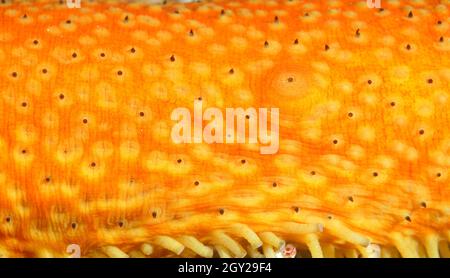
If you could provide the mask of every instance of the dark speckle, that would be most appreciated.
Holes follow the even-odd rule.
[[[93,162],[89,165],[92,167],[96,167],[96,163],[94,162]]]
[[[376,177],[378,176],[378,173],[377,172],[373,172],[373,176]]]
[[[244,160],[243,158],[241,161],[241,164],[245,164],[246,162],[245,158]]]
[[[413,16],[414,16],[412,11],[410,11],[408,15],[408,18],[413,18]]]
[[[354,202],[354,198],[351,196],[349,196],[348,199],[350,202]]]
[[[225,211],[223,210],[225,209],[221,208],[220,207],[219,212],[222,216],[223,215]]]
[[[409,222],[411,222],[412,221],[410,216],[405,216],[405,220]]]
[[[422,208],[426,208],[427,206],[426,202],[421,202],[421,206]]]
[[[152,217],[155,218],[157,217],[157,212],[155,211],[152,212]]]
[[[419,134],[422,135],[424,135],[425,132],[422,128],[420,131],[419,129]]]
[[[275,182],[273,182],[272,186],[275,187],[277,187],[277,183]]]
[[[173,54],[170,58],[171,63],[172,62],[175,62],[175,57]]]
[[[234,72],[235,72],[233,68],[232,67],[229,71],[229,74],[234,74]]]
[[[71,224],[71,228],[74,229],[76,229],[77,225],[77,223],[73,222]]]
[[[293,208],[296,213],[300,212],[299,211],[299,207],[296,206],[294,207]]]
[[[182,161],[182,159],[177,159],[177,163],[179,163],[179,165]]]
[[[199,184],[199,181],[195,181],[194,184],[196,186],[200,185]]]

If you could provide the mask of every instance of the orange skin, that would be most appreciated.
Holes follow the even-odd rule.
[[[310,250],[313,257],[366,255],[363,250],[369,243],[381,246],[381,256],[446,256],[450,237],[449,204],[450,131],[448,106],[450,87],[450,5],[445,1],[402,1],[397,5],[383,1],[383,11],[341,0],[332,7],[325,2],[289,1],[237,1],[229,2],[155,5],[81,2],[86,11],[47,1],[30,4],[0,4],[0,255],[15,257],[67,256],[66,245],[79,244],[82,256],[102,256],[102,246],[114,246],[129,255],[144,242],[155,245],[152,256],[174,256],[172,252],[154,242],[156,236],[165,235],[177,240],[182,235],[193,236],[209,247],[220,245],[211,234],[221,229],[245,249],[249,242],[229,228],[236,223],[244,224],[257,234],[272,232],[284,240]],[[170,138],[172,109],[192,106],[200,96],[204,107],[280,107],[280,151],[274,155],[261,155],[257,144],[174,144]],[[197,256],[186,247],[180,256]],[[296,222],[307,230],[288,228]]]

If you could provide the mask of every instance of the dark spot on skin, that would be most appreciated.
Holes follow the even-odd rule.
[[[131,48],[130,51],[131,53],[135,53],[136,52],[135,48]]]
[[[246,115],[246,119],[250,119],[250,116],[248,115]]]
[[[299,44],[299,40],[297,39],[295,39],[294,43],[295,45]]]
[[[330,220],[332,219],[332,216],[330,216],[326,217]]]
[[[9,216],[8,215],[5,219],[6,222],[9,223],[11,222],[11,217]]]
[[[272,186],[275,187],[277,187],[277,183],[275,182],[273,182]]]
[[[175,62],[175,57],[173,54],[170,58],[171,63],[172,62]]]
[[[191,29],[189,33],[189,36],[194,36],[194,31]]]
[[[427,206],[426,202],[421,202],[421,207],[426,208]]]
[[[27,103],[26,102],[22,102],[21,106],[22,104],[22,107],[26,107],[27,105]]]
[[[221,11],[221,15],[225,15],[225,10],[223,8]]]
[[[315,171],[311,171],[310,174],[312,175],[316,175],[316,172]]]
[[[76,229],[77,225],[77,223],[73,222],[71,224],[71,228],[74,229]],[[120,224],[119,223],[119,225],[120,225]]]
[[[442,174],[441,173],[437,173],[436,176],[436,177],[440,178],[438,177],[441,177]]]
[[[268,41],[265,41],[264,43],[264,47],[267,47],[265,48],[269,47],[269,45]]]
[[[46,177],[45,180],[45,182],[49,183],[51,180],[51,178],[50,177]]]
[[[60,94],[59,97],[59,99],[63,100],[65,96],[63,95],[65,94]]]
[[[325,45],[325,51],[328,51],[330,49],[329,45]]]
[[[440,42],[444,42],[444,37],[442,35],[439,40]]]
[[[225,209],[221,208],[220,207],[219,212],[222,216],[223,215],[225,211],[223,210]]]
[[[179,14],[179,11],[178,10],[174,10],[175,15],[176,14]]]
[[[351,112],[349,112],[348,115],[348,117],[351,117],[349,118],[353,117],[354,114]]]
[[[22,154],[26,154],[27,152],[28,151],[24,149],[20,152],[22,152]]]
[[[48,71],[48,70],[44,68],[43,70],[42,68],[42,73],[46,74]]]
[[[290,83],[292,83],[294,80],[294,78],[292,77],[290,77],[286,80]]]
[[[129,19],[128,14],[126,17],[125,15],[124,22],[128,22]]]
[[[381,8],[380,7],[379,12],[382,12],[386,9],[382,8]]]
[[[276,23],[280,22],[279,21],[279,17],[277,16],[275,16],[274,21]]]
[[[438,26],[439,25],[442,25],[442,21],[438,20],[440,21],[437,21]]]
[[[83,119],[83,123],[86,124],[88,123],[88,120],[87,119]]]
[[[119,70],[117,73],[117,75],[121,76],[122,74],[123,76],[123,72]]]
[[[198,97],[198,101],[202,101],[202,97]]]
[[[145,115],[144,112],[140,112],[139,114],[141,117],[145,117],[143,116]]]
[[[229,71],[229,74],[234,74],[234,69],[232,67]]]
[[[17,72],[12,72],[11,75],[12,77],[16,78],[18,76]]]
[[[408,15],[408,18],[413,18],[413,13],[411,10]]]
[[[92,167],[96,167],[96,163],[94,162],[93,162],[89,165]]]
[[[360,37],[360,29],[357,29],[356,32],[356,37]]]
[[[182,161],[182,159],[177,159],[177,163],[181,163]]]
[[[373,82],[372,80],[368,80],[367,82],[370,86]]]
[[[34,40],[33,43],[35,45],[37,45],[39,43],[38,40]]]
[[[376,177],[378,176],[378,173],[377,172],[373,172],[373,176]]]
[[[71,20],[68,20],[67,19],[66,24],[71,24]]]
[[[122,228],[124,226],[124,222],[123,221],[119,221],[118,224],[118,226]]]
[[[21,17],[25,19],[28,17],[27,14],[25,14]]]
[[[105,57],[106,56],[105,53],[100,53],[101,58],[102,57]]]
[[[433,83],[433,79],[428,79],[427,82],[428,84],[432,84]]]
[[[391,102],[390,104],[393,108],[396,104],[395,102]]]
[[[305,13],[304,16],[307,17],[309,16],[309,13]]]
[[[407,44],[406,48],[407,50],[411,50],[411,45],[409,44]]]
[[[293,207],[294,210],[297,214],[299,211],[299,207]]]
[[[350,202],[354,202],[354,200],[352,196],[349,196],[348,199]]]
[[[419,134],[422,135],[426,132],[422,129],[420,131],[419,129]]]
[[[405,219],[406,221],[411,222],[412,221],[410,217],[411,216],[406,216]]]
[[[152,212],[152,217],[155,218],[157,217],[157,212],[153,211],[155,212]]]
[[[334,145],[338,144],[338,140],[334,139],[336,140],[333,140],[333,144],[336,144]]]
[[[245,158],[244,160],[243,158],[241,161],[241,164],[245,164],[246,162]]]
[[[199,181],[195,181],[194,184],[196,186],[200,185],[199,184]]]

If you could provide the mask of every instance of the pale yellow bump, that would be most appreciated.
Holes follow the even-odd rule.
[[[146,31],[142,30],[136,30],[131,33],[132,38],[136,40],[144,41],[148,39],[149,37],[148,33]]]
[[[405,65],[397,65],[399,66],[395,66],[389,70],[390,76],[391,76],[393,81],[405,81],[409,79],[410,73],[411,71],[409,67]]]
[[[347,10],[349,11],[345,11],[344,10],[343,15],[348,18],[353,19],[357,18],[358,15],[359,14],[353,11]]]
[[[81,24],[84,25],[92,23],[93,20],[91,16],[87,15],[83,15],[79,17],[76,21]]]
[[[405,158],[409,161],[416,161],[418,159],[419,155],[419,154],[416,148],[412,147],[408,147],[405,151]]]
[[[168,32],[170,31],[161,30],[156,33],[156,37],[160,40],[164,42],[170,41],[173,37],[172,33]]]
[[[42,117],[42,122],[44,127],[51,129],[54,129],[58,127],[59,125],[59,117],[57,113],[53,111],[45,111]]]
[[[161,72],[161,68],[160,66],[156,64],[151,63],[149,64],[145,64],[142,68],[142,73],[146,76],[152,78],[156,78],[160,76]]]
[[[375,50],[374,54],[377,59],[382,60],[392,60],[393,58],[393,54],[391,50],[392,49],[386,48],[379,48]]]
[[[357,131],[357,135],[360,140],[372,143],[375,141],[376,137],[376,133],[374,128],[370,126],[366,125],[364,126],[360,126]]]
[[[36,142],[38,136],[33,126],[25,125],[18,125],[15,130],[15,137],[17,141],[23,144],[30,145]]]
[[[444,105],[446,105],[448,103],[449,97],[448,93],[444,90],[438,90],[433,93],[433,96],[437,104]]]
[[[180,23],[173,23],[175,24],[171,24],[169,27],[170,30],[176,33],[186,33],[187,31],[187,30],[186,26]]]
[[[14,9],[7,9],[4,14],[9,17],[14,17],[18,15],[19,13],[20,12]]]
[[[448,9],[446,5],[444,4],[437,4],[439,5],[435,6],[435,10],[439,13],[443,14],[447,14],[448,13]]]
[[[245,33],[247,29],[246,28],[244,25],[238,24],[232,24],[229,28],[231,31],[236,33],[241,34]]]
[[[137,17],[137,22],[147,26],[153,27],[157,27],[160,26],[161,22],[156,18],[150,16],[144,15],[140,15],[138,16]]]
[[[27,91],[31,94],[36,96],[40,96],[41,95],[42,87],[41,83],[35,79],[28,79],[26,82],[25,87]]]
[[[312,65],[313,68],[321,73],[329,73],[330,69],[329,65],[325,62],[313,62]]]
[[[209,64],[198,62],[193,62],[189,66],[193,73],[197,74],[198,75],[202,78],[206,78],[210,76],[211,72],[211,68],[209,65]]]
[[[435,112],[435,108],[433,103],[431,100],[423,98],[415,98],[415,100],[413,106],[414,110],[417,115],[421,117],[428,118],[433,116]]]
[[[215,43],[208,45],[208,51],[213,55],[223,56],[227,51],[226,47],[220,44]]]
[[[122,160],[136,160],[140,153],[140,146],[138,142],[134,141],[125,141],[120,144],[119,152]]]
[[[43,23],[50,22],[48,21],[52,20],[53,17],[51,15],[47,14],[40,14],[37,19],[39,22]]]
[[[237,50],[242,51],[246,49],[248,44],[247,40],[245,38],[241,37],[232,37],[230,41],[233,48]]]
[[[250,62],[247,66],[247,70],[255,74],[262,73],[270,69],[274,66],[274,64],[273,60],[268,59],[264,59],[262,60]]]
[[[112,109],[116,108],[118,104],[117,101],[117,94],[113,86],[112,87],[109,83],[103,82],[101,82],[96,86],[95,91],[97,98],[97,102],[99,106],[100,107],[104,109]]]
[[[376,106],[374,105],[378,104],[378,98],[376,94],[371,92],[367,92],[365,91],[360,94],[360,100],[364,103],[371,106]]]
[[[393,120],[396,125],[401,126],[406,126],[408,123],[408,116],[402,113],[397,113],[393,116]]]
[[[61,35],[62,33],[62,32],[58,26],[51,26],[46,29],[46,31],[50,34],[56,36]]]
[[[269,13],[265,10],[258,9],[255,11],[255,15],[259,17],[266,17],[268,14]]]
[[[351,51],[347,50],[338,50],[336,54],[337,54],[335,58],[336,60],[337,61],[343,63],[351,61],[353,59],[353,55]]]
[[[261,31],[257,29],[253,26],[250,26],[247,31],[246,34],[250,39],[257,40],[262,40],[260,39],[264,38],[264,33]]]
[[[346,80],[342,80],[344,81],[339,82],[336,87],[337,89],[345,94],[351,94],[353,91],[353,85],[350,81]]]
[[[347,151],[347,153],[352,159],[356,160],[360,160],[364,158],[365,156],[365,149],[358,145],[351,145]]]
[[[105,28],[100,26],[96,26],[93,31],[93,33],[97,36],[101,38],[105,38],[110,36],[110,32],[109,30]]]
[[[375,162],[381,167],[385,169],[392,169],[396,167],[397,167],[397,161],[387,155],[379,155],[375,158]]]
[[[330,84],[330,79],[319,73],[315,73],[313,74],[314,84],[324,89],[328,87]]]
[[[234,99],[239,99],[239,102],[246,104],[250,107],[252,105],[249,105],[253,102],[254,98],[253,97],[253,93],[249,90],[243,89],[239,89],[235,91],[234,92]]]
[[[112,156],[114,152],[114,145],[109,141],[98,141],[94,143],[92,147],[92,152],[94,155],[94,156],[102,159],[104,158],[108,158]]]
[[[97,43],[96,39],[88,35],[83,35],[79,37],[78,42],[83,45],[86,46],[91,46],[96,44]]]
[[[95,65],[86,65],[82,67],[79,73],[82,80],[87,81],[94,81],[98,79],[100,75],[100,73],[97,66]]]
[[[93,15],[93,19],[98,22],[103,22],[107,20],[108,18],[105,14],[97,12],[98,13],[94,13]]]

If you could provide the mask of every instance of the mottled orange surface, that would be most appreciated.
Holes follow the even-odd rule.
[[[313,257],[396,256],[449,256],[450,224],[450,189],[449,184],[450,146],[449,101],[450,77],[449,2],[445,0],[415,1],[382,1],[383,9],[368,9],[366,1],[218,0],[201,3],[153,5],[81,1],[82,9],[70,9],[57,1],[40,1],[36,3],[0,1],[0,256],[22,257],[67,256],[66,247],[70,244],[79,244],[82,256],[273,256],[285,241],[309,252]],[[280,151],[274,155],[261,155],[257,144],[174,144],[169,136],[173,123],[169,115],[175,107],[191,107],[200,97],[204,107],[280,107]]]

